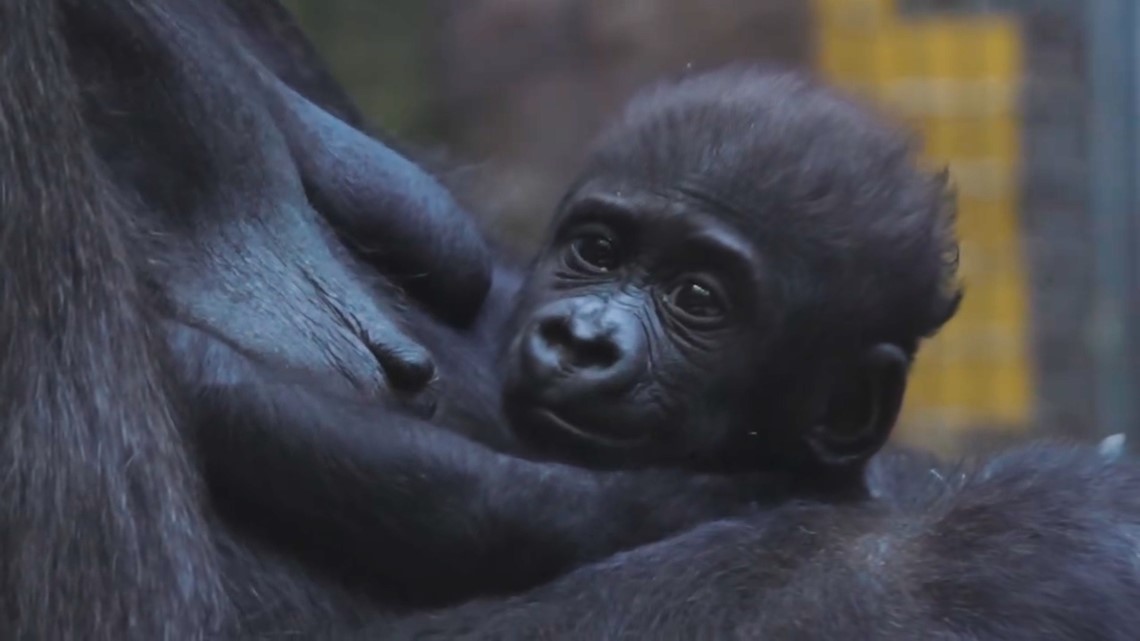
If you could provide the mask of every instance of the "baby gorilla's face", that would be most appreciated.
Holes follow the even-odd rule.
[[[660,464],[719,470],[780,467],[812,476],[824,468],[855,474],[890,434],[905,392],[908,362],[919,342],[951,318],[961,297],[955,279],[953,217],[945,177],[920,172],[908,136],[849,101],[798,76],[738,68],[696,76],[641,94],[597,141],[582,179],[561,206],[552,233],[521,294],[514,339],[507,345],[505,407],[518,434],[554,457],[601,465]]]
[[[513,339],[506,345],[504,406],[517,433],[535,449],[591,465],[683,463],[717,456],[741,416],[747,416],[756,365],[774,320],[763,315],[765,286],[758,256],[749,242],[733,229],[699,210],[697,203],[592,181],[566,200],[555,221],[553,231],[521,293]]]

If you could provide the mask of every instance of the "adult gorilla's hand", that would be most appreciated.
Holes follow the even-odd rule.
[[[473,319],[491,283],[491,255],[473,219],[461,209],[438,181],[399,153],[345,123],[278,81],[280,124],[312,204],[366,260],[392,278],[444,320],[461,325]]]

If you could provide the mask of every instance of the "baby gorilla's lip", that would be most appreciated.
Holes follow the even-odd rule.
[[[648,440],[648,434],[642,434],[637,436],[615,434],[611,432],[601,432],[582,428],[569,421],[552,409],[541,407],[536,407],[530,413],[541,422],[557,428],[578,438],[595,442],[610,447],[629,447],[639,445]]]

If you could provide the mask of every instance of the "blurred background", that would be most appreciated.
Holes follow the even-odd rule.
[[[1090,438],[1131,431],[1134,446],[1140,372],[1140,298],[1137,263],[1140,240],[1140,8],[1129,0],[286,0],[337,74],[377,124],[445,159],[465,197],[497,233],[522,250],[530,249],[574,171],[592,134],[639,86],[687,68],[710,68],[735,60],[767,60],[812,69],[839,85],[872,97],[922,134],[930,160],[949,165],[960,196],[961,272],[968,291],[960,314],[920,353],[898,438],[949,453],[975,449],[1030,435]]]

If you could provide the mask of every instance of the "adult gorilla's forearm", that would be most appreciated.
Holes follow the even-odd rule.
[[[598,472],[555,464],[534,462],[499,453],[395,408],[327,394],[308,378],[291,379],[258,364],[201,331],[178,326],[171,341],[199,359],[180,370],[182,385],[190,390],[187,405],[206,479],[222,509],[239,521],[345,572],[422,605],[528,588],[569,569],[712,519],[738,513],[759,496],[759,490],[782,491],[773,479],[699,476],[666,472]]]
[[[1073,639],[1128,640],[1140,629],[1140,568],[1135,561],[1140,542],[1140,465],[1087,448],[1029,446],[995,457],[976,469],[940,471],[913,480],[922,490],[856,507],[789,505],[743,518],[714,523],[577,570],[546,586],[509,599],[470,603],[450,610],[412,617],[393,629],[375,628],[360,639],[546,639],[594,641],[616,639],[831,639],[1060,641]]]

